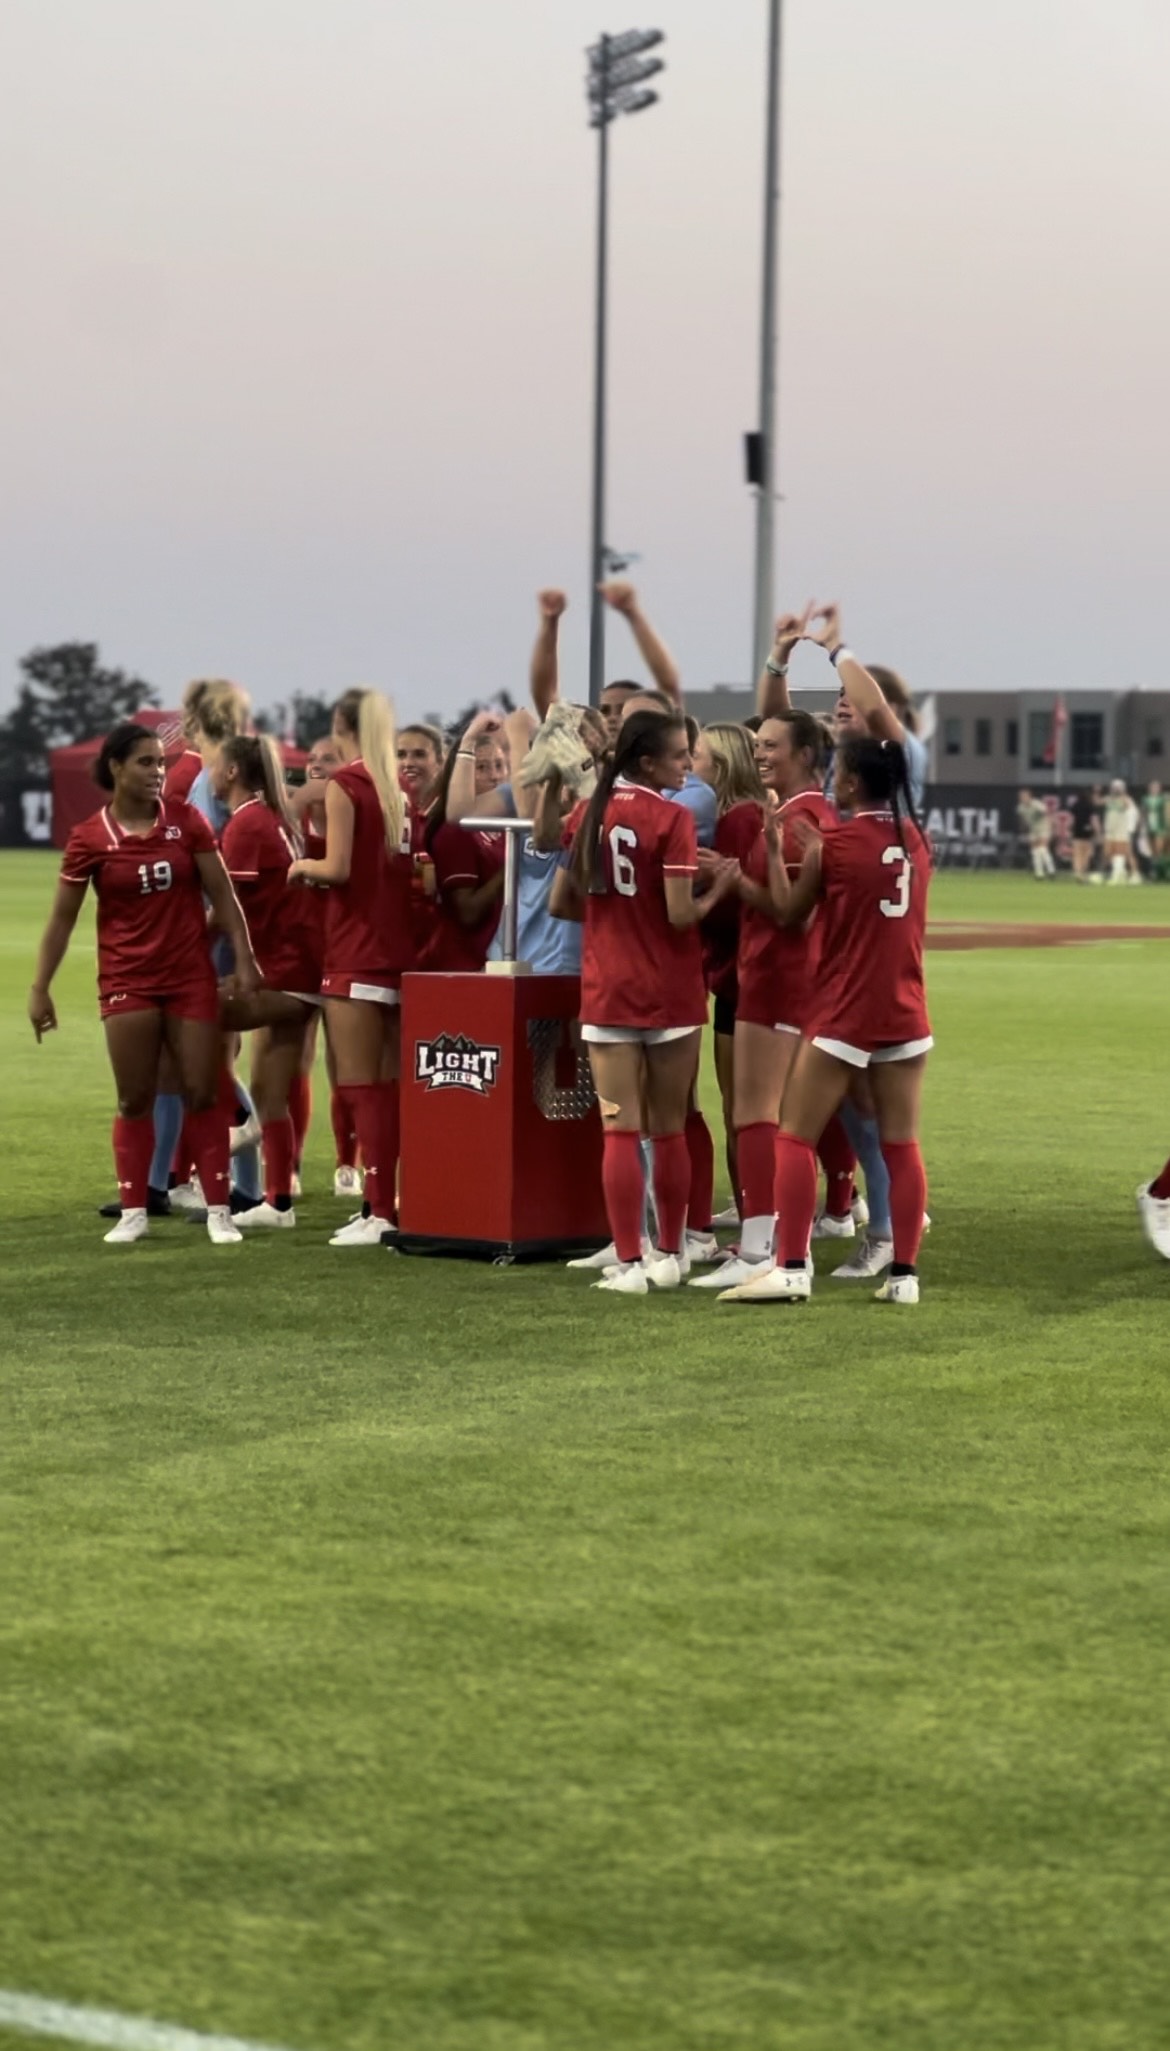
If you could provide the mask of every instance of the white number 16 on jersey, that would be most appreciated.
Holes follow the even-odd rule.
[[[910,859],[900,847],[889,846],[882,852],[883,865],[898,866],[894,897],[879,899],[879,909],[886,918],[904,918],[908,912],[913,871]]]

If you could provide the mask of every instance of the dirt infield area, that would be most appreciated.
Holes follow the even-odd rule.
[[[939,950],[965,950],[981,948],[1017,948],[1074,945],[1125,940],[1170,940],[1170,926],[1142,925],[1016,924],[981,922],[944,922],[927,928],[927,948]]]

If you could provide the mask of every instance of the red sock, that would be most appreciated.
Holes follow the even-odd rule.
[[[293,1079],[289,1089],[288,1110],[293,1129],[293,1158],[295,1168],[299,1169],[303,1156],[305,1141],[312,1111],[312,1085],[309,1074],[299,1073]]]
[[[1170,1199],[1170,1160],[1168,1160],[1160,1175],[1149,1185],[1149,1194],[1160,1200]]]
[[[695,1108],[686,1114],[685,1143],[689,1159],[689,1200],[686,1209],[691,1229],[707,1233],[711,1229],[714,1183],[714,1148],[711,1134],[702,1112]],[[655,1140],[656,1155],[660,1141]]]
[[[817,1186],[817,1157],[811,1145],[781,1131],[776,1139],[774,1196],[778,1220],[778,1240],[779,1258],[782,1264],[803,1262],[807,1257],[815,1213]]]
[[[349,1102],[365,1171],[364,1196],[370,1215],[392,1223],[396,1213],[396,1189],[399,1146],[399,1086],[396,1082],[346,1086],[344,1094]]]
[[[637,1132],[605,1131],[603,1142],[602,1181],[607,1214],[619,1261],[630,1263],[640,1260],[644,1185],[640,1136]]]
[[[882,1152],[890,1176],[890,1209],[895,1265],[915,1266],[923,1231],[927,1189],[925,1169],[918,1141],[896,1142],[882,1140]]]
[[[295,1154],[295,1134],[291,1114],[262,1123],[262,1142],[265,1178],[265,1199],[270,1204],[275,1204],[278,1198],[288,1201],[291,1197]]]
[[[148,1136],[153,1134],[153,1116],[151,1112],[145,1116],[133,1118],[116,1115],[113,1124],[113,1147],[120,1202],[124,1210],[146,1208],[149,1171],[153,1155],[153,1144],[147,1145]]]
[[[689,1142],[690,1117],[688,1117],[688,1133],[654,1137],[653,1146],[653,1182],[660,1249],[665,1253],[681,1253],[688,1219],[688,1198],[693,1202],[694,1180],[694,1159]],[[704,1124],[712,1172],[707,1181],[706,1225],[700,1229],[710,1230],[710,1197],[713,1175],[713,1156],[709,1134]]]
[[[357,1135],[353,1120],[353,1115],[346,1091],[337,1086],[331,1091],[330,1112],[336,1155],[336,1167],[354,1168],[357,1160]]]
[[[196,1167],[207,1205],[213,1207],[228,1204],[230,1188],[230,1126],[222,1108],[218,1104],[206,1110],[189,1113],[190,1139]]]
[[[738,1162],[742,1191],[743,1217],[764,1217],[772,1214],[774,1206],[775,1159],[777,1127],[769,1122],[758,1122],[739,1129],[737,1134]]]
[[[849,1214],[853,1196],[857,1159],[840,1116],[834,1114],[822,1132],[817,1151],[826,1179],[826,1214],[835,1218],[844,1218]]]

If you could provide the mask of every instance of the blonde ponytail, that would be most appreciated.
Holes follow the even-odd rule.
[[[225,761],[235,767],[246,789],[262,799],[268,809],[273,812],[291,839],[299,843],[299,834],[288,804],[282,759],[275,741],[268,735],[232,735],[221,743],[221,753]]]
[[[361,758],[375,786],[383,816],[386,844],[389,854],[395,855],[401,852],[405,817],[405,804],[399,780],[397,760],[397,739],[393,711],[389,701],[377,691],[367,690],[361,693],[358,708],[357,735]]]

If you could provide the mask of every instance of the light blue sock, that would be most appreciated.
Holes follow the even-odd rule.
[[[642,1238],[644,1242],[653,1241],[654,1235],[651,1216],[651,1195],[653,1183],[654,1152],[652,1139],[643,1137],[640,1142],[640,1149],[643,1166],[644,1182],[642,1217]]]
[[[184,1117],[184,1105],[182,1095],[175,1093],[160,1093],[155,1097],[153,1113],[155,1146],[149,1173],[149,1186],[153,1189],[167,1191]]]
[[[892,1238],[889,1198],[889,1175],[881,1149],[877,1120],[863,1116],[847,1098],[840,1111],[843,1124],[864,1171],[870,1217],[869,1236],[888,1240]]]
[[[255,1145],[241,1149],[232,1158],[232,1188],[250,1202],[260,1202],[264,1195],[260,1148]],[[235,1079],[236,1101],[249,1116],[253,1114],[254,1108],[250,1095],[243,1083]]]

